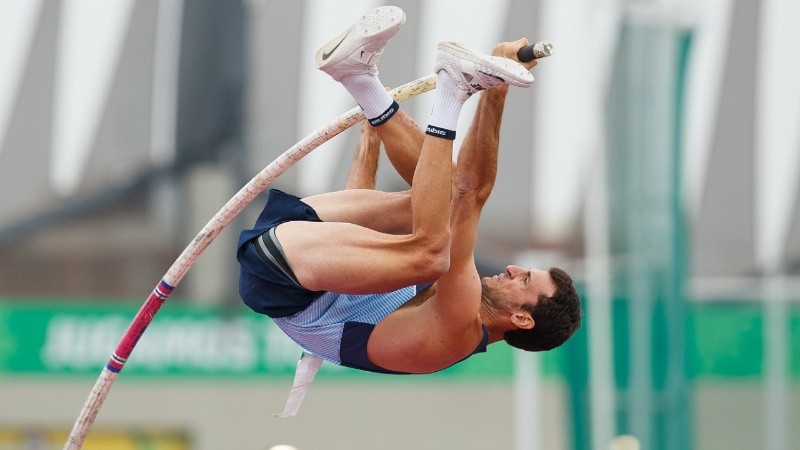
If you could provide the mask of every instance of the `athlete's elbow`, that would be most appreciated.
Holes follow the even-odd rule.
[[[468,186],[464,185],[456,187],[454,191],[454,195],[457,200],[457,204],[464,204],[473,203],[481,206],[485,204],[489,197],[492,191],[494,183],[487,181],[482,183],[476,183]]]

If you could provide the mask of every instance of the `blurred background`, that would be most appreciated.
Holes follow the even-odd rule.
[[[482,273],[500,273],[508,263],[568,269],[579,285],[585,312],[584,328],[562,348],[542,354],[525,354],[498,343],[486,354],[433,376],[389,377],[324,365],[296,418],[272,418],[284,405],[300,349],[238,300],[235,242],[239,230],[252,224],[265,199],[259,196],[206,250],[145,333],[101,410],[84,449],[270,449],[282,443],[299,449],[800,449],[800,141],[800,3],[793,0],[397,0],[408,16],[405,27],[387,47],[380,65],[382,82],[393,87],[431,73],[438,40],[454,40],[488,53],[497,42],[523,37],[554,42],[555,54],[535,67],[536,85],[530,90],[511,89],[503,123],[498,183],[484,213],[477,255]],[[343,89],[312,65],[316,49],[380,1],[0,0],[0,449],[60,449],[97,376],[139,307],[176,258],[208,221],[248,180],[295,143],[355,105]],[[271,185],[303,196],[343,188],[358,136],[355,126],[305,157]],[[426,123],[432,98],[428,93],[402,104],[420,123]],[[406,189],[385,159],[379,169],[379,189]],[[468,102],[458,128],[463,137],[476,102]]]

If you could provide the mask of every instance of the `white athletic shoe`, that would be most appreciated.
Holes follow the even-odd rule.
[[[316,66],[331,76],[334,80],[339,81],[345,76],[365,73],[377,75],[376,64],[387,43],[398,31],[405,22],[405,14],[402,9],[394,6],[382,6],[369,11],[359,18],[352,26],[320,48],[316,55]]]
[[[483,54],[473,51],[459,44],[451,42],[441,42],[438,47],[435,69],[436,74],[442,70],[446,71],[462,91],[459,95],[460,99],[464,101],[476,92],[502,84],[507,84],[522,87],[530,87],[534,81],[534,77],[524,66],[508,58]]]

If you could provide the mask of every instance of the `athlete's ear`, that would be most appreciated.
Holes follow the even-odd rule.
[[[524,310],[520,310],[512,314],[511,319],[515,326],[520,329],[531,329],[534,327],[535,323],[530,313]]]

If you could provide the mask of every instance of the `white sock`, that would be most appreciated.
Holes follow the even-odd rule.
[[[346,76],[340,80],[341,83],[351,95],[362,109],[367,119],[373,119],[379,117],[391,107],[394,101],[382,84],[377,76],[368,73]]]
[[[461,110],[463,106],[464,102],[458,98],[459,88],[446,72],[440,71],[437,75],[437,86],[434,94],[433,105],[428,124],[427,134],[435,135],[451,139],[455,139],[455,134]]]

